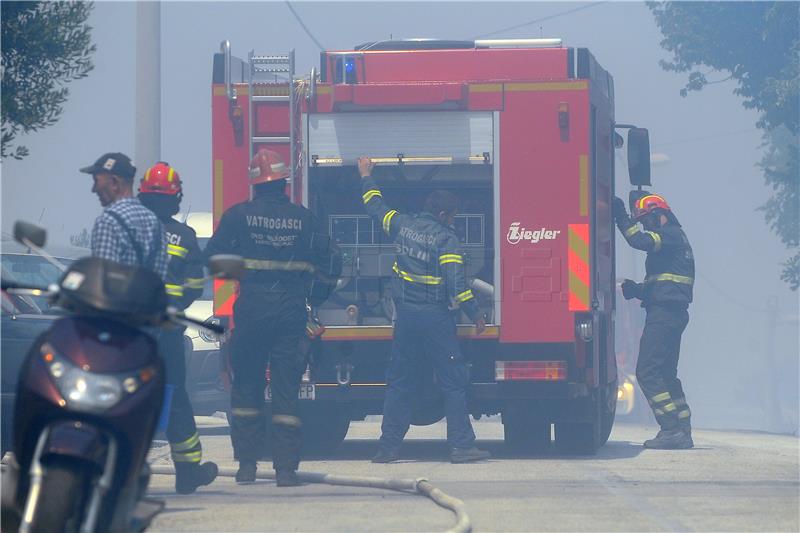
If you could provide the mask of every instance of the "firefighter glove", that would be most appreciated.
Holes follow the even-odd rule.
[[[624,201],[618,197],[615,196],[613,202],[612,209],[615,222],[619,223],[626,219],[628,215],[626,210]]]
[[[641,299],[641,293],[642,285],[633,281],[629,279],[625,279],[621,285],[622,292],[625,299],[628,300],[635,298]]]

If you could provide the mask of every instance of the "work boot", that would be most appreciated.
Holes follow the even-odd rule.
[[[382,448],[381,447],[371,461],[373,463],[380,463],[382,464],[396,462],[399,458],[399,451],[393,451]]]
[[[242,485],[247,484],[251,484],[255,482],[257,467],[256,461],[240,461],[239,465],[239,469],[236,474],[235,479],[237,483]]]
[[[693,442],[690,434],[680,427],[669,430],[663,430],[654,438],[644,442],[644,447],[651,449],[689,449],[693,447]]]
[[[691,440],[691,425],[690,418],[686,418],[681,420],[680,419],[679,426],[683,431],[689,435],[689,436]]]
[[[451,453],[451,463],[461,463],[474,462],[489,459],[491,456],[490,452],[473,447],[468,448],[454,448]]]
[[[196,491],[197,487],[208,485],[213,482],[218,473],[218,468],[215,463],[210,461],[202,464],[198,463],[183,463],[179,462],[175,463],[176,476],[175,483],[175,489],[178,494],[190,494]]]
[[[278,487],[288,487],[301,486],[302,484],[297,475],[296,471],[292,470],[276,470],[276,482]]]

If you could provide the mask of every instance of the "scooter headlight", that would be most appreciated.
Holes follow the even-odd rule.
[[[131,394],[136,391],[141,384],[147,381],[152,377],[152,373],[147,369],[133,375],[117,375],[92,373],[75,365],[66,358],[58,356],[52,346],[46,344],[42,346],[42,357],[48,369],[50,375],[64,400],[72,409],[91,412],[103,411],[112,407],[118,403],[126,393]]]
[[[116,377],[109,375],[100,375],[84,371],[74,366],[66,372],[61,378],[56,380],[57,386],[65,400],[73,407],[80,408],[105,410],[117,404],[122,396],[122,385]]]

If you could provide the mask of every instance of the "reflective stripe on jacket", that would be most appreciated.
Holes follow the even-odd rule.
[[[396,245],[397,253],[393,269],[396,276],[392,281],[393,297],[395,302],[413,306],[449,307],[451,300],[457,302],[469,317],[474,320],[479,314],[477,302],[466,281],[464,258],[461,245],[453,228],[447,227],[429,213],[414,215],[403,214],[387,206],[377,185],[371,177],[364,177],[362,181],[362,200],[368,214],[381,224],[383,230]]]
[[[282,292],[313,299],[312,303],[317,305],[326,299],[328,294],[318,295],[314,291],[319,278],[336,281],[341,272],[341,260],[336,247],[310,210],[303,206],[291,203],[286,194],[276,192],[257,195],[253,200],[234,205],[224,213],[216,231],[207,244],[205,252],[206,257],[216,254],[236,254],[245,258],[246,271],[240,282],[241,292],[250,291]]]
[[[195,231],[189,226],[174,219],[162,220],[167,240],[167,253],[168,261],[165,288],[172,304],[180,309],[185,309],[202,294],[204,273],[203,268],[204,259],[198,243]]]
[[[692,302],[695,266],[692,249],[687,238],[680,225],[671,221],[660,228],[651,231],[643,229],[632,219],[627,218],[619,223],[619,228],[628,243],[633,247],[647,252],[646,271],[641,300],[644,306],[653,303],[687,305]]]

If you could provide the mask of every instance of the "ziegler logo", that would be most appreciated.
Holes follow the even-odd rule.
[[[524,240],[535,244],[542,240],[555,240],[556,238],[561,232],[560,230],[548,230],[544,228],[536,230],[529,230],[521,226],[521,223],[517,222],[513,222],[510,226],[507,235],[507,242],[511,244],[516,244]]]

